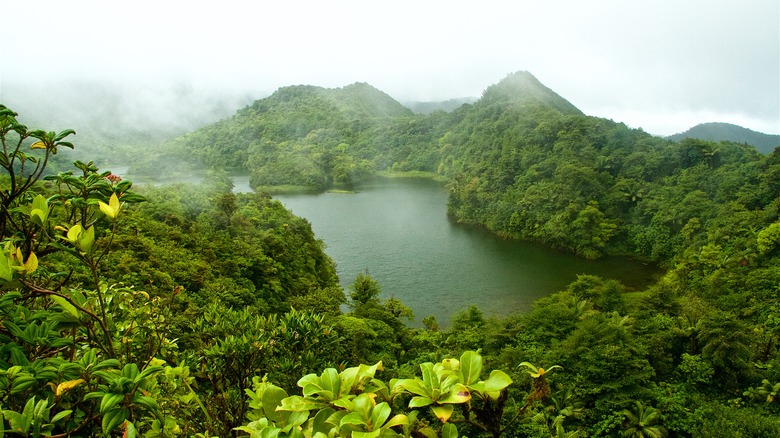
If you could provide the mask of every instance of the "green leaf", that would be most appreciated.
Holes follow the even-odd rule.
[[[478,382],[482,371],[482,357],[474,351],[467,351],[460,357],[460,366],[462,378],[461,382],[466,385],[469,385]]]
[[[371,424],[377,427],[384,425],[391,413],[391,408],[385,401],[376,405],[371,412]]]
[[[441,404],[446,403],[454,403],[458,404],[467,402],[471,399],[471,395],[468,389],[465,385],[459,383],[454,385],[447,395],[436,401]]]
[[[33,420],[35,401],[35,397],[31,397],[26,403],[23,411],[16,420],[18,420],[16,425],[13,424],[9,418],[9,421],[11,424],[12,429],[24,432],[26,434],[29,430]]]
[[[92,367],[92,370],[95,371],[112,368],[117,368],[121,365],[119,361],[116,359],[107,359],[100,362]]]
[[[357,426],[368,426],[365,418],[361,416],[361,414],[357,412],[350,412],[342,418],[340,422],[340,426],[348,425]]]
[[[405,426],[410,424],[409,418],[407,415],[399,414],[389,420],[382,428],[388,428],[398,426]]]
[[[108,411],[113,408],[124,399],[125,395],[126,394],[106,393],[103,397],[101,401],[100,410],[101,413],[104,413]]]
[[[133,379],[133,383],[138,383],[142,380],[152,375],[163,371],[164,367],[157,365],[153,365],[146,368],[141,372]]]
[[[352,432],[352,438],[374,438],[378,437],[381,433],[382,432],[381,428],[371,432],[364,432],[356,431]]]
[[[445,404],[447,405],[436,406],[432,406],[431,409],[434,415],[443,423],[447,422],[451,416],[454,410],[454,406],[451,404]]]
[[[140,391],[135,393],[132,400],[133,404],[144,407],[157,417],[160,417],[159,409],[158,404],[156,399],[152,397],[143,395]]]
[[[488,380],[484,382],[484,392],[498,392],[504,389],[512,383],[511,377],[504,372],[500,370],[493,370],[490,375]]]
[[[70,416],[72,412],[72,410],[63,410],[55,415],[51,420],[51,423],[55,423]]]
[[[427,397],[415,396],[410,400],[409,404],[409,408],[414,408],[427,406],[435,402],[431,399]]]
[[[337,371],[335,368],[327,368],[323,373],[321,378],[322,384],[324,389],[334,395],[330,398],[337,398],[340,390],[341,380]]]
[[[75,317],[79,317],[77,308],[74,306],[64,298],[56,295],[49,295],[50,298],[65,311]]]
[[[326,403],[321,402],[299,396],[291,396],[282,400],[281,406],[277,407],[276,410],[285,411],[308,411],[327,407]]]
[[[80,234],[78,239],[77,246],[79,249],[85,253],[91,254],[95,240],[95,227],[93,226],[89,227]]]
[[[122,437],[125,438],[137,438],[137,432],[135,427],[133,423],[127,420],[125,420],[123,424],[124,433],[123,433]]]
[[[421,382],[417,377],[412,379],[402,379],[397,382],[397,385],[403,388],[407,391],[420,396],[428,396],[431,394],[422,386]]]
[[[450,423],[447,423],[442,426],[441,434],[441,438],[458,438],[458,433],[457,428],[454,424]]]
[[[335,411],[334,409],[330,408],[324,408],[319,411],[315,416],[312,423],[312,431],[315,433],[322,433],[328,436],[330,432],[336,425],[329,425],[328,420]]]
[[[264,390],[262,396],[262,406],[265,416],[270,420],[274,422],[278,422],[283,418],[280,412],[276,411],[277,407],[281,406],[284,399],[288,397],[287,393],[281,388],[271,385]]]
[[[103,433],[107,435],[126,420],[128,419],[129,415],[129,410],[125,408],[117,408],[110,411],[104,414],[102,421],[102,427]]]

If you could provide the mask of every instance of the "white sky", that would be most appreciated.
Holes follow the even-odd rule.
[[[704,122],[728,122],[766,133],[780,134],[780,2],[776,0],[650,0],[456,1],[397,0],[267,1],[263,0],[173,1],[0,0],[0,99],[20,83],[49,84],[75,79],[162,90],[185,83],[198,92],[243,92],[261,99],[280,86],[302,84],[338,87],[358,81],[369,83],[399,100],[436,100],[479,95],[484,89],[514,71],[525,70],[588,114],[609,118],[660,135],[674,134]]]

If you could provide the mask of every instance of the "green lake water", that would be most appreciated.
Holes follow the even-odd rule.
[[[631,288],[641,289],[651,283],[658,274],[656,268],[628,259],[615,257],[592,261],[526,242],[501,239],[479,228],[455,223],[446,216],[447,191],[441,183],[432,180],[399,178],[395,179],[381,179],[371,185],[362,187],[355,193],[334,193],[286,195],[274,196],[295,214],[308,220],[316,236],[325,242],[327,254],[337,263],[337,270],[342,284],[345,288],[353,282],[358,273],[368,271],[381,285],[384,298],[395,297],[403,301],[415,314],[414,326],[420,326],[424,317],[433,314],[442,325],[447,326],[452,314],[474,303],[488,316],[503,316],[512,312],[528,310],[535,299],[563,289],[580,274],[591,274],[619,280]],[[236,181],[238,190],[242,182]]]

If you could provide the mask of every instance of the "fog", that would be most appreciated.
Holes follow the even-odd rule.
[[[217,3],[143,0],[137,2],[0,0],[4,16],[0,36],[5,43],[0,58],[0,103],[69,128],[116,118],[122,127],[165,130],[173,135],[226,116],[255,99],[265,97],[280,86],[305,84],[334,87],[366,81],[400,101],[435,101],[479,96],[484,89],[514,71],[526,70],[587,114],[609,118],[657,135],[670,135],[704,122],[730,122],[764,133],[780,134],[780,6],[776,0],[600,1],[501,2],[399,1],[387,2],[332,1],[248,2],[229,0]]]

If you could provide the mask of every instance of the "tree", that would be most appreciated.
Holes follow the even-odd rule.
[[[625,418],[623,436],[635,438],[660,438],[665,437],[669,434],[665,428],[657,424],[661,419],[661,412],[653,407],[645,405],[638,401],[634,403],[636,409],[632,411],[625,409],[620,412]]]

